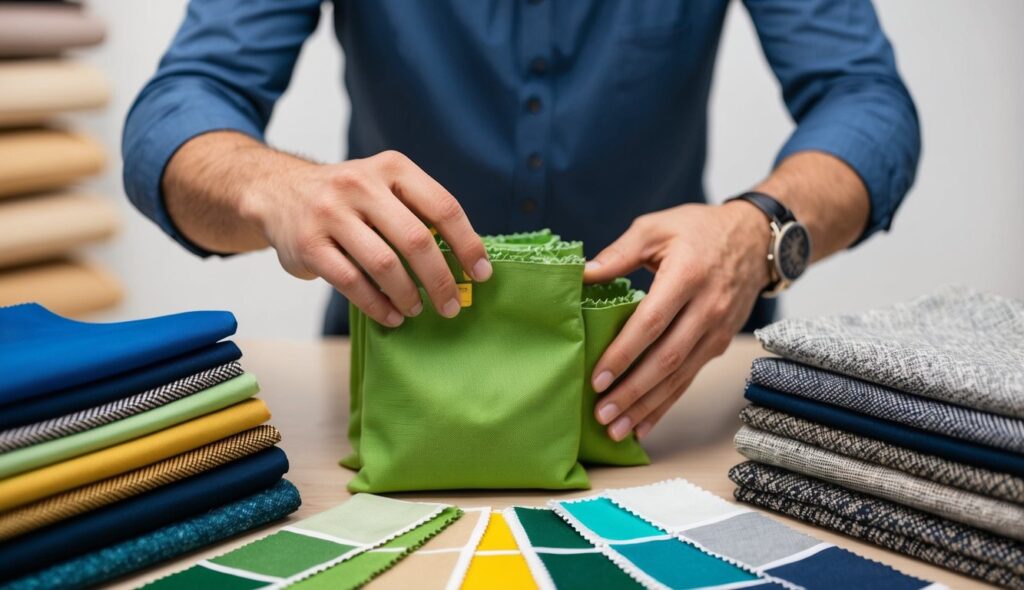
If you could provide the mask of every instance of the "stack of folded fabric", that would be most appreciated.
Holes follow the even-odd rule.
[[[107,78],[92,66],[68,59],[64,52],[97,44],[104,38],[105,26],[76,2],[22,2],[0,1],[0,120],[0,306],[33,299],[64,315],[79,315],[114,305],[121,297],[121,286],[105,269],[72,257],[82,246],[110,238],[117,228],[117,215],[109,200],[71,186],[101,171],[105,158],[102,147],[90,137],[67,130],[60,118],[70,113],[102,107],[109,101]]]
[[[192,312],[122,323],[92,324],[65,319],[34,303],[0,308],[0,481],[0,586],[9,581],[16,587],[76,587],[97,583],[283,517],[298,508],[298,492],[282,477],[289,465],[284,452],[276,446],[281,434],[266,422],[271,415],[262,400],[252,399],[259,389],[255,378],[237,364],[242,354],[234,343],[222,340],[235,332],[236,321],[230,312]]]
[[[783,320],[756,333],[766,349],[783,357],[756,359],[745,395],[753,403],[740,413],[743,424],[735,439],[739,452],[752,461],[732,468],[737,498],[866,540],[925,561],[1007,587],[1024,588],[1024,302],[960,288],[950,288],[908,303],[866,313],[808,320]]]

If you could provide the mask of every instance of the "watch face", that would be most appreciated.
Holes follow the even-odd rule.
[[[777,268],[785,279],[792,281],[798,278],[807,268],[810,258],[810,237],[805,227],[797,223],[788,223],[783,228],[776,246],[776,252]]]

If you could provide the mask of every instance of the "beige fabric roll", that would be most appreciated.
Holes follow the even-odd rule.
[[[106,239],[113,235],[118,225],[118,218],[113,204],[107,199],[92,194],[65,192],[10,199],[0,201],[0,268],[48,259],[69,253],[72,249],[81,245]]]
[[[97,108],[106,105],[110,97],[108,81],[99,69],[84,63],[57,59],[8,60],[0,63],[0,122],[0,127],[35,125],[43,123],[55,116],[65,112]]]
[[[94,140],[84,135],[52,129],[28,129],[0,133],[0,197],[60,188],[84,177],[98,173],[102,170],[105,160],[102,146]]]
[[[119,282],[105,270],[92,264],[65,260],[31,265],[0,271],[0,307],[25,302],[37,302],[57,314],[74,317],[112,307],[120,301],[123,293]]]
[[[0,6],[0,57],[17,57],[53,55],[66,50],[99,44],[105,36],[106,27],[101,19],[84,11],[79,5],[67,3],[43,2],[2,2]]]

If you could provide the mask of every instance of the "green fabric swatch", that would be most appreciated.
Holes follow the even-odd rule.
[[[249,544],[227,554],[210,560],[213,564],[225,566],[267,576],[286,578],[351,552],[360,546],[343,544],[282,530],[254,543]]]
[[[0,478],[4,478],[118,444],[192,419],[224,408],[251,397],[260,391],[254,375],[246,373],[197,393],[151,410],[76,434],[0,454]]]
[[[157,587],[161,590],[195,590],[206,589],[229,590],[252,590],[265,587],[268,583],[263,581],[244,578],[201,567],[193,567],[146,586],[146,588]]]

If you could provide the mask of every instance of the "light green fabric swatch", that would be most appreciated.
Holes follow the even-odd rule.
[[[246,373],[200,392],[151,410],[83,432],[5,453],[0,455],[0,478],[4,478],[101,449],[157,431],[224,408],[251,397],[260,391],[254,375]]]

